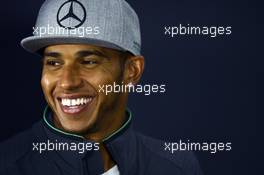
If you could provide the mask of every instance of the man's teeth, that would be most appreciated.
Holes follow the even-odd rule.
[[[63,106],[73,106],[84,105],[88,103],[93,99],[91,98],[80,98],[72,99],[68,99],[64,98],[66,99],[61,99],[61,102]]]

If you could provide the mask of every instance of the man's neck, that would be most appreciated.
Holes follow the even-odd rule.
[[[91,140],[97,142],[101,142],[106,138],[119,129],[123,126],[126,121],[127,117],[126,118],[126,113],[125,108],[124,110],[120,110],[114,113],[110,113],[110,111],[107,116],[101,116],[101,120],[97,125],[97,132],[93,132],[91,133],[87,132],[84,136],[87,140]]]

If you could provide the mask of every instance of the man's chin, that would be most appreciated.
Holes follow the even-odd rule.
[[[55,116],[55,119],[57,116],[57,120],[55,120],[56,126],[62,129],[66,132],[83,136],[89,134],[95,133],[98,131],[96,121],[97,119],[96,115],[92,114],[96,111],[89,111],[89,114],[85,113],[75,114],[76,115],[68,114],[67,114],[60,110],[58,110],[58,115]],[[58,116],[59,114],[59,118]]]

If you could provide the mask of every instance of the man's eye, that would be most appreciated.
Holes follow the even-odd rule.
[[[84,60],[83,59],[82,64],[87,65],[93,65],[98,64],[98,61],[92,60]]]
[[[60,62],[58,61],[53,60],[49,60],[45,62],[47,63],[46,64],[50,66],[59,66],[60,64]]]

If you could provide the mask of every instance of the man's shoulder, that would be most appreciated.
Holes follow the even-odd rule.
[[[173,166],[178,169],[185,174],[195,174],[199,175],[202,174],[199,163],[196,157],[192,151],[176,151],[172,152],[167,150],[168,149],[167,144],[168,142],[157,139],[144,135],[140,133],[136,134],[139,140],[142,144],[145,150],[146,149],[151,154],[147,156],[150,162],[151,162],[152,159],[156,161],[161,162],[164,164],[169,164]],[[157,162],[152,161],[155,165]]]
[[[0,143],[0,165],[4,167],[0,167],[1,168],[5,167],[16,162],[28,152],[31,151],[34,138],[34,134],[33,127],[37,125],[39,123],[37,123],[32,126],[32,127],[21,132],[4,141]]]

